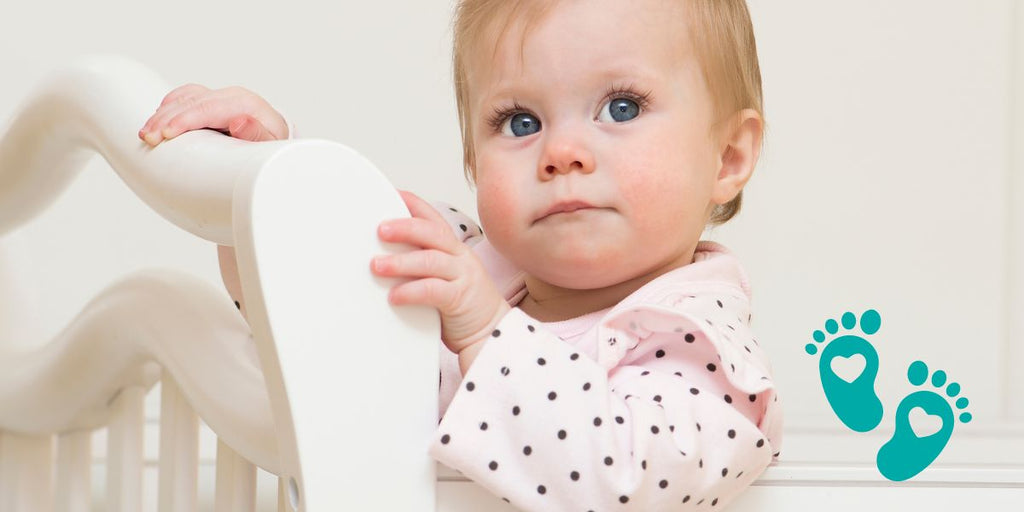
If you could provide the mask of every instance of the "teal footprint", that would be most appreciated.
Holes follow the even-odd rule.
[[[819,359],[819,371],[823,389],[830,406],[841,421],[849,428],[858,432],[865,432],[873,429],[880,423],[883,413],[883,407],[874,388],[875,379],[878,371],[878,355],[874,347],[866,339],[854,334],[844,334],[833,339],[826,345]],[[864,370],[852,381],[845,380],[834,372],[832,364],[837,357],[847,358],[860,354],[865,360]],[[881,321],[879,313],[873,309],[864,312],[860,318],[860,330],[867,335],[872,335],[879,330]],[[846,312],[841,316],[842,326],[849,331],[858,325],[857,318],[852,312]],[[831,335],[835,335],[839,330],[837,322],[833,318],[825,322],[825,330]],[[826,341],[826,334],[819,330],[813,332],[813,340],[819,344]],[[805,346],[806,353],[813,355],[818,352],[818,345],[810,343]]]
[[[893,437],[880,448],[876,461],[880,471],[888,480],[901,481],[911,478],[930,465],[944,448],[949,440],[954,426],[954,413],[948,401],[960,393],[960,385],[954,382],[945,387],[945,394],[949,399],[943,397],[934,391],[926,390],[917,391],[907,396],[900,402],[896,414],[896,427]],[[910,411],[919,406],[927,413],[941,417],[942,425],[938,432],[918,438],[910,424]],[[908,368],[908,381],[917,386],[924,384],[927,379],[929,371],[927,365],[921,361],[916,361]],[[945,371],[939,370],[932,374],[931,382],[934,387],[941,388],[946,382]],[[970,401],[965,397],[961,397],[954,402],[958,409],[964,409]],[[959,416],[960,423],[969,423],[973,416],[968,412],[962,412]]]

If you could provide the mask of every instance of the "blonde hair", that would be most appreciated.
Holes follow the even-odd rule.
[[[687,8],[691,40],[709,90],[713,96],[715,117],[720,121],[744,109],[753,109],[764,119],[761,76],[752,24],[745,0],[674,0],[684,2]],[[476,48],[491,48],[479,44],[486,33],[499,28],[497,42],[514,20],[521,20],[527,28],[547,11],[555,1],[519,0],[460,0],[455,12],[453,32],[453,69],[456,100],[463,144],[464,170],[468,181],[475,182],[475,150],[473,145],[469,93],[468,64],[470,53]],[[710,225],[722,224],[738,214],[742,200],[742,190],[735,198],[723,205],[716,205],[709,220]]]

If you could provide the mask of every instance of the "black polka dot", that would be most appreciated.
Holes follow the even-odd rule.
[[[731,371],[734,372],[735,372],[735,365],[731,363],[730,362]]]
[[[488,467],[492,470],[496,470],[498,467],[498,463],[495,461],[491,461]]]
[[[527,328],[530,332],[535,332],[535,329],[533,325],[528,325]]]
[[[542,366],[546,364],[546,360],[543,358],[538,358],[537,360],[537,364]]]
[[[655,425],[652,425],[651,428],[651,432],[654,434],[658,434],[660,431],[659,427]]]
[[[567,432],[564,430],[559,430],[557,435],[560,440],[564,440],[567,436]]]
[[[650,372],[646,370],[641,373],[641,376],[646,376],[650,374]]]
[[[446,434],[444,434],[440,439],[442,444],[447,444],[449,443],[451,438],[450,435]]]
[[[664,479],[659,482],[659,487],[663,489],[667,488],[668,484],[667,480],[664,480]]]
[[[531,446],[527,445],[523,447],[523,453],[528,456],[531,455],[532,451],[532,450]]]
[[[467,391],[473,391],[475,388],[475,384],[471,381],[469,382],[467,382],[466,387]]]
[[[660,349],[655,354],[657,358],[661,358],[665,356],[665,351]]]
[[[721,300],[716,300],[717,305],[721,308],[724,308],[723,303],[722,304]]]
[[[616,416],[615,419],[615,420],[618,424],[622,424],[624,423],[624,419],[620,416]]]
[[[687,503],[690,499],[690,495],[687,495],[683,498],[682,503]]]
[[[698,505],[698,506],[702,504],[702,503],[706,500],[702,499],[695,504]]]
[[[507,367],[503,367],[500,369],[500,373],[504,376],[505,376],[509,375],[510,371],[511,370]]]
[[[557,396],[556,392],[552,391],[550,392],[549,392],[547,396],[549,400],[554,400],[558,397]]]
[[[699,460],[699,467],[702,468],[703,466],[703,462],[701,457]]]
[[[682,376],[681,372],[677,372],[679,371],[675,372],[674,371],[674,375],[679,376],[677,377],[682,377]]]
[[[576,481],[578,481],[580,477],[579,473],[576,471],[572,471],[570,474],[570,476],[571,480]]]
[[[642,461],[641,465],[643,470],[645,470],[647,469],[647,465],[646,460],[642,460]]]
[[[736,433],[734,429],[730,429],[727,434],[730,439],[735,438],[736,434]]]
[[[624,504],[628,502],[629,500],[628,496],[623,495],[619,497],[619,499],[620,503]]]
[[[730,395],[726,394],[724,397],[725,402],[730,403],[732,403],[732,399]]]
[[[760,448],[761,447],[764,445],[764,441],[763,439],[759,439],[756,443],[756,447]]]
[[[484,431],[487,430],[488,426],[489,425],[485,422],[481,422],[480,427],[479,425],[480,430]]]
[[[541,485],[537,487],[537,492],[542,495],[546,493],[546,490],[545,486]]]
[[[519,415],[520,411],[520,407],[518,406],[514,406],[512,410],[513,415]]]
[[[706,367],[710,372],[714,372],[716,369],[716,365],[712,363],[708,363],[706,366]]]
[[[715,506],[717,504],[718,500],[718,498],[714,498],[712,501],[712,506]]]
[[[669,427],[671,432],[674,432],[674,425],[670,425]]]
[[[606,456],[604,459],[604,464],[608,466],[610,466],[613,464],[613,460],[610,456]]]
[[[601,426],[602,422],[601,418],[599,417],[595,417],[593,421],[594,426]]]
[[[499,337],[501,333],[499,329],[496,329],[491,333],[492,337]]]
[[[754,394],[750,394],[749,397],[748,396],[750,402],[754,402],[756,399],[756,395]]]
[[[701,430],[701,426],[699,422],[695,424],[698,432],[702,431]]]
[[[570,356],[570,360],[576,361],[579,357],[579,355],[578,353],[574,353]]]
[[[468,230],[467,226],[463,224],[459,224],[460,229],[464,232],[468,231]]]
[[[728,474],[728,470],[727,468],[723,468],[721,474],[722,472],[722,477],[724,477]]]
[[[699,390],[696,388],[691,388],[690,390],[691,394],[695,395],[699,394]]]
[[[235,304],[236,308],[240,310],[240,305],[239,301],[234,301],[234,306]]]
[[[659,403],[663,400],[662,399],[661,395],[655,395],[653,398],[654,401]]]
[[[742,477],[743,471],[740,471],[736,476],[736,478],[739,478],[741,475]]]
[[[452,207],[449,207],[449,210],[453,212],[458,212],[458,210]]]
[[[684,338],[687,343],[693,343],[695,340],[695,336],[691,333],[687,333]]]
[[[591,387],[591,384],[588,382],[584,384],[582,388],[584,391],[588,391]]]

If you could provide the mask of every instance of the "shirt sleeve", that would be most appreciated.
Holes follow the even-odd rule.
[[[600,325],[597,357],[583,353],[541,327],[540,323],[516,308],[506,315],[480,352],[460,385],[440,424],[429,452],[439,461],[459,471],[520,509],[541,511],[562,510],[680,510],[723,507],[755,480],[773,459],[777,447],[766,431],[776,435],[778,404],[768,368],[758,360],[759,347],[744,339],[745,328],[734,315],[731,325],[721,321],[721,329],[733,333],[728,342],[710,318],[698,319],[678,308],[652,304],[610,315]]]

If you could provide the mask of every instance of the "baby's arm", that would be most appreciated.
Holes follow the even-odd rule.
[[[616,314],[597,329],[624,348],[617,360],[607,360],[608,352],[588,354],[559,339],[518,308],[507,314],[464,378],[438,429],[430,454],[524,510],[674,510],[692,507],[724,507],[762,472],[778,449],[777,432],[768,416],[777,417],[775,394],[767,370],[743,350],[744,342],[730,342],[728,349],[718,350],[721,333],[662,308],[645,310],[641,307]]]
[[[155,113],[148,119],[137,135],[151,147],[189,131],[206,128],[216,130],[235,138],[251,141],[268,141],[288,138],[291,130],[283,116],[261,97],[241,87],[231,87],[214,90],[195,84],[187,84],[173,90],[165,96]],[[222,279],[228,292],[235,304],[245,317],[245,305],[242,296],[234,250],[228,246],[218,246],[218,258]]]

